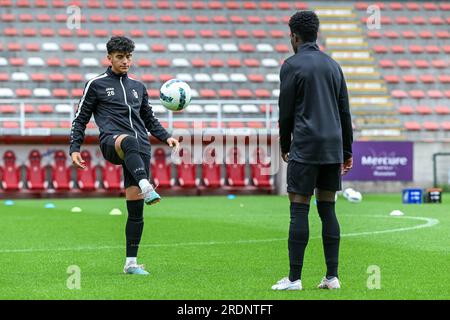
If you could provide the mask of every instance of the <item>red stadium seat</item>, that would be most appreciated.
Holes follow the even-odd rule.
[[[259,61],[259,60],[251,58],[249,59],[244,59],[244,65],[250,68],[258,68],[260,64]]]
[[[450,121],[445,121],[442,123],[441,124],[442,129],[446,131],[450,131]]]
[[[400,114],[407,115],[415,114],[414,113],[414,109],[410,106],[400,106],[398,110]]]
[[[80,190],[85,191],[94,191],[96,188],[96,171],[92,164],[92,160],[91,155],[89,151],[84,150],[80,153],[82,158],[85,162],[86,168],[82,170],[83,169],[77,169],[77,183]]]
[[[384,80],[388,83],[399,83],[400,81],[400,77],[397,75],[391,75],[389,74],[384,76]]]
[[[433,113],[433,111],[430,107],[422,105],[420,105],[416,107],[416,110],[418,114],[423,115],[429,115]]]
[[[203,161],[202,168],[202,180],[204,185],[209,188],[218,188],[224,185],[224,179],[222,178],[221,171],[221,165],[214,162],[215,154],[215,150],[211,149],[207,151],[208,158],[206,160],[208,161]]]
[[[430,131],[438,131],[439,129],[439,124],[435,122],[427,121],[428,122],[424,122],[423,127],[425,130]]]
[[[188,5],[187,2],[183,1],[175,1],[174,5],[175,9],[188,9]]]
[[[270,163],[269,158],[266,158],[266,154],[264,150],[258,147],[255,151],[254,159],[256,163],[250,164],[250,168],[252,181],[254,185],[258,187],[263,188],[271,187],[273,183],[273,180],[269,174],[270,170]]]
[[[207,98],[207,99],[216,97],[217,94],[216,94],[215,90],[211,89],[200,89],[199,93],[201,98]]]
[[[237,89],[236,92],[237,96],[240,98],[244,99],[251,98],[253,97],[253,93],[248,89]]]
[[[434,99],[439,99],[443,98],[444,94],[439,90],[428,90],[427,93],[428,97]]]
[[[242,65],[240,60],[238,59],[229,59],[228,58],[227,63],[230,68],[238,68],[242,66],[240,65]]]
[[[229,99],[229,98],[233,98],[235,95],[233,91],[234,90],[228,89],[219,89],[218,91],[219,97]]]
[[[158,67],[169,67],[171,63],[170,60],[166,59],[157,59],[156,58],[155,63]]]
[[[152,29],[147,31],[147,36],[151,38],[160,38],[161,36],[161,32],[158,30],[157,30]],[[152,45],[152,47],[154,46],[156,45]],[[161,46],[163,46],[162,44]]]
[[[122,186],[122,167],[111,163],[109,161],[105,161],[105,165],[102,169],[103,181],[103,185],[106,190],[112,191],[116,191],[121,190]]]
[[[398,99],[407,98],[408,96],[408,95],[405,91],[401,90],[395,90],[391,91],[391,93],[392,97]]]
[[[3,189],[6,191],[17,191],[22,188],[22,183],[20,182],[21,176],[20,167],[16,166],[16,157],[13,151],[9,150],[4,153],[3,158],[4,161],[3,176],[1,181]]]
[[[154,52],[165,52],[166,50],[166,49],[165,45],[161,44],[152,44],[151,46],[151,50]]]
[[[163,148],[157,148],[154,152],[152,166],[151,164],[152,169],[151,171],[153,176],[153,180],[156,186],[163,187],[169,187],[173,186],[174,182],[171,176],[171,168],[170,164],[166,162],[166,156],[165,152]]]
[[[427,84],[431,84],[436,82],[435,77],[433,75],[429,74],[423,74],[419,76],[420,81]]]
[[[241,156],[239,150],[236,148],[232,148],[228,156],[229,161],[226,165],[226,177],[228,185],[234,187],[243,187],[247,185],[247,180],[245,174],[245,161],[241,161]]]
[[[404,125],[405,129],[409,131],[419,131],[421,130],[421,126],[418,122],[412,121],[408,122],[405,122]]]
[[[414,75],[406,74],[408,75],[403,75],[402,78],[405,83],[417,83],[417,77]]]
[[[425,98],[425,94],[423,90],[410,90],[409,92],[409,96],[415,99],[421,99]]]
[[[271,92],[270,94],[269,90],[265,89],[256,89],[255,92],[255,96],[258,98],[270,98],[271,96]]]
[[[31,150],[28,159],[29,163],[26,167],[26,177],[27,185],[28,189],[33,190],[43,190],[47,187],[46,178],[46,173],[45,168],[41,166],[41,162],[42,156],[38,150]]]
[[[16,96],[19,97],[23,98],[27,97],[31,97],[32,93],[32,91],[30,89],[26,88],[19,88],[17,89],[16,90]]]
[[[195,187],[199,184],[199,180],[196,177],[196,165],[192,163],[191,154],[187,149],[181,149],[180,152],[181,163],[177,167],[178,181],[181,187],[186,188],[190,188]]]
[[[71,183],[71,167],[68,167],[66,161],[67,159],[65,151],[59,150],[54,153],[54,163],[51,169],[51,179],[54,190],[69,190],[72,188]]]

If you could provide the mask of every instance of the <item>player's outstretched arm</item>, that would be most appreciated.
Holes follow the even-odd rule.
[[[76,152],[79,153],[82,144],[84,140],[86,126],[89,121],[96,106],[97,102],[96,95],[93,82],[88,82],[84,89],[83,97],[81,98],[72,124],[70,140],[70,154],[73,160],[72,154]]]
[[[349,100],[347,88],[345,79],[342,70],[340,69],[342,79],[340,91],[339,96],[339,112],[341,124],[342,131],[343,149],[343,155],[344,163],[347,162],[348,172],[351,168],[351,164],[347,161],[352,157],[352,153],[353,133],[352,122],[349,104]]]
[[[287,162],[287,155],[290,149],[294,121],[295,101],[295,97],[297,85],[294,69],[289,63],[285,62],[282,66],[280,72],[280,82],[279,109],[279,134],[280,144],[283,160]]]

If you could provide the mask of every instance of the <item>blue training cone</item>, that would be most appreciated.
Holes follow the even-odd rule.
[[[5,200],[4,204],[7,206],[13,206],[14,205],[14,201],[12,200]]]
[[[51,209],[55,208],[55,205],[52,203],[46,203],[44,207],[47,209]]]

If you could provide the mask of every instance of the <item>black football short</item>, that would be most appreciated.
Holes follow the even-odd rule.
[[[115,140],[116,136],[111,135],[106,138],[100,146],[101,151],[105,160],[117,165],[122,165],[123,171],[124,180],[124,184],[125,188],[132,186],[139,186],[138,183],[126,167],[124,161],[120,158],[115,149]],[[139,153],[144,163],[144,167],[147,175],[148,180],[150,176],[150,160],[151,158],[149,154]]]
[[[342,189],[341,176],[341,164],[329,164],[321,165],[301,163],[292,160],[288,162],[287,177],[287,192],[302,195],[313,195],[315,187],[316,188],[329,191],[338,191]]]

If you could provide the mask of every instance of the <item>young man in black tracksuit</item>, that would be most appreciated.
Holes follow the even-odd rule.
[[[87,82],[74,119],[72,124],[70,144],[70,155],[75,166],[84,169],[85,165],[80,153],[80,148],[84,139],[86,126],[93,114],[100,133],[100,148],[105,159],[114,164],[119,164],[123,166],[128,216],[126,227],[126,260],[124,273],[148,275],[142,265],[138,265],[136,258],[144,224],[143,217],[143,209],[144,203],[151,204],[159,202],[160,198],[149,181],[149,171],[151,148],[148,137],[148,132],[160,140],[172,147],[178,148],[179,144],[161,125],[152,110],[145,85],[138,81],[128,77],[127,73],[131,65],[134,48],[133,41],[125,37],[112,37],[107,44],[108,59],[112,63],[105,73],[101,74]]]
[[[283,161],[288,162],[287,180],[290,205],[290,223],[288,247],[290,264],[290,276],[277,282],[271,289],[278,290],[302,290],[301,275],[304,253],[309,237],[308,216],[311,197],[316,190],[317,206],[322,223],[322,234],[327,272],[318,287],[324,289],[336,289],[341,287],[338,278],[338,259],[340,235],[339,225],[335,212],[335,192],[341,189],[341,175],[347,173],[352,168],[352,145],[353,137],[348,95],[346,84],[341,68],[333,59],[321,51],[316,43],[319,26],[319,19],[313,11],[302,11],[295,14],[290,18],[291,42],[295,54],[285,61],[280,71],[279,126],[280,143]]]

